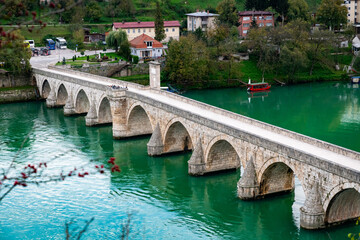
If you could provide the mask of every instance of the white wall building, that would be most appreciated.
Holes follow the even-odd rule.
[[[204,31],[209,30],[215,27],[215,24],[216,18],[220,15],[218,14],[209,13],[209,11],[205,12],[206,11],[201,12],[197,11],[198,12],[186,14],[187,16],[187,30],[190,31],[194,32],[197,28],[201,28],[203,32]]]

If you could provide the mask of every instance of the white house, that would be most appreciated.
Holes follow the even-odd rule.
[[[137,56],[141,59],[145,57],[148,57],[155,58],[163,56],[164,52],[164,47],[162,43],[156,40],[145,34],[141,34],[141,35],[137,37],[130,41],[131,48],[131,54]]]
[[[190,31],[194,32],[197,28],[201,28],[203,32],[204,31],[212,29],[216,26],[215,25],[216,18],[220,15],[218,14],[209,13],[209,11],[205,12],[206,11],[200,12],[198,9],[197,12],[193,13],[186,14],[187,16],[187,30]]]

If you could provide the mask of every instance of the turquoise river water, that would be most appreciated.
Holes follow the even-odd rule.
[[[17,187],[0,203],[0,239],[65,239],[65,223],[74,220],[73,227],[83,226],[85,220],[95,217],[82,239],[119,239],[122,225],[131,213],[129,239],[347,239],[347,233],[360,231],[353,223],[333,228],[316,231],[303,230],[299,228],[300,208],[306,200],[298,180],[294,193],[257,201],[245,202],[236,198],[236,184],[240,177],[240,170],[199,177],[192,177],[187,174],[187,163],[192,153],[183,153],[153,158],[147,155],[146,145],[150,136],[123,140],[112,140],[112,126],[86,127],[84,117],[63,117],[63,109],[47,109],[44,102],[32,102],[0,105],[0,168],[6,168],[15,156],[23,140],[29,135],[15,163],[19,168],[26,164],[47,161],[49,166],[48,173],[53,174],[71,169],[75,166],[79,168],[92,169],[95,164],[104,164],[106,169],[105,174],[94,174],[84,178],[72,177],[60,182],[37,186]],[[251,96],[243,89],[206,90],[187,92],[186,96],[235,112],[360,152],[360,89],[345,83],[315,83],[285,87],[273,87],[269,93]],[[111,173],[107,159],[113,156],[117,158],[116,162],[123,170],[119,173]]]

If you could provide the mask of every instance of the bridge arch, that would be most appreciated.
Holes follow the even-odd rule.
[[[226,136],[218,136],[211,140],[206,151],[206,156],[205,160],[206,166],[207,171],[215,171],[222,170],[239,168],[241,164],[240,163],[240,156],[236,150],[236,149],[231,143],[233,140]]]
[[[51,89],[51,87],[49,81],[46,79],[45,79],[42,84],[41,93],[41,94],[43,98],[47,98],[49,96]]]
[[[127,116],[127,125],[128,135],[131,136],[135,136],[151,134],[153,132],[153,128],[148,114],[145,109],[142,105],[138,103],[134,103],[129,109]]]
[[[65,105],[68,97],[68,92],[64,84],[60,84],[59,88],[58,86],[57,96],[56,105],[62,106]]]
[[[164,139],[164,152],[166,153],[184,151],[193,149],[193,142],[189,132],[186,127],[182,120],[179,118],[174,118],[170,121],[169,121],[165,130]]]
[[[88,112],[90,107],[90,103],[89,99],[87,95],[83,89],[80,89],[77,94],[76,96],[75,105],[75,109],[76,113],[80,114]]]
[[[265,195],[283,192],[289,192],[293,190],[295,186],[295,175],[292,167],[286,162],[279,161],[277,157],[275,161],[268,160],[262,167],[259,173],[259,182],[260,184],[259,195]]]
[[[111,123],[112,121],[112,116],[110,103],[108,98],[107,97],[103,97],[100,102],[98,109],[98,123],[100,124]]]
[[[341,223],[346,221],[351,220],[360,216],[360,189],[359,185],[351,183],[344,183],[338,185],[332,189],[325,199],[323,204],[325,211],[326,209],[325,222],[327,224],[332,224]]]

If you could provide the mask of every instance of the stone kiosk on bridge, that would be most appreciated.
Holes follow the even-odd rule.
[[[145,87],[140,85],[65,69],[58,69],[54,67],[33,70],[38,88],[48,107],[64,106],[64,115],[85,114],[86,126],[112,123],[113,137],[117,139],[152,134],[147,146],[149,156],[155,156],[192,149],[192,155],[188,163],[188,171],[190,175],[203,175],[207,173],[238,168],[242,166],[244,170],[237,184],[238,198],[245,200],[260,199],[271,195],[293,191],[295,175],[299,180],[306,195],[305,205],[301,208],[300,226],[309,229],[319,229],[360,217],[360,153],[296,133],[178,95],[160,90],[160,67],[158,63],[151,62],[150,67],[150,86]]]

